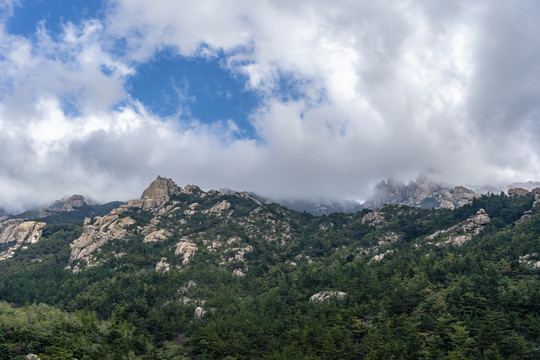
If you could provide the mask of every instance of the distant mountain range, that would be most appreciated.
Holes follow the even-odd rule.
[[[390,179],[383,180],[376,184],[372,194],[362,203],[357,201],[342,199],[291,199],[273,198],[250,192],[250,196],[266,204],[276,203],[296,211],[305,212],[315,215],[327,215],[333,213],[352,213],[366,209],[375,210],[386,204],[397,204],[406,205],[429,209],[434,208],[446,208],[453,209],[469,203],[483,194],[506,192],[510,189],[523,189],[529,191],[540,187],[540,182],[529,181],[516,183],[509,185],[503,189],[492,186],[475,186],[473,190],[463,186],[455,186],[434,181],[425,176],[421,175],[407,183]],[[102,213],[101,207],[108,209],[122,202],[116,201],[101,205],[81,195],[71,195],[43,207],[29,210],[17,215],[17,217],[28,218],[41,218],[58,216],[62,217],[71,211],[91,213],[95,211]],[[220,187],[219,191],[225,194],[235,194],[236,190]],[[0,208],[0,216],[10,215],[5,209]]]

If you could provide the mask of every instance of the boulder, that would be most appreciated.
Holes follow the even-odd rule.
[[[477,225],[485,225],[490,222],[490,218],[486,213],[484,209],[479,209],[473,219],[473,222]]]
[[[201,307],[196,307],[194,314],[194,315],[197,320],[201,319],[205,316],[207,312]]]

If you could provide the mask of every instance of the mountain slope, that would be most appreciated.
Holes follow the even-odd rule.
[[[540,218],[533,194],[483,196],[458,209],[431,210],[399,205],[387,205],[376,211],[318,216],[296,212],[275,204],[263,204],[245,193],[226,194],[215,191],[205,192],[194,186],[178,187],[169,179],[159,178],[138,198],[101,216],[95,216],[80,223],[46,225],[39,241],[15,252],[12,258],[0,262],[0,299],[22,306],[26,302],[42,302],[70,311],[96,312],[98,317],[111,323],[126,322],[135,337],[148,342],[142,349],[139,342],[127,342],[125,353],[116,358],[148,358],[150,349],[156,358],[221,359],[225,358],[250,359],[256,358],[279,359],[323,358],[328,359],[419,358],[538,359],[540,339],[540,296],[538,264]],[[46,358],[48,349],[41,345],[32,351]],[[78,358],[84,357],[80,346],[71,353]],[[30,346],[22,340],[18,346]]]

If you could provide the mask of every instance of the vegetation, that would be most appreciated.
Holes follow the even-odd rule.
[[[179,230],[183,236],[192,235],[198,240],[198,254],[186,265],[170,254],[179,235],[161,243],[143,243],[140,235],[110,243],[100,254],[103,263],[75,274],[67,269],[71,242],[83,232],[79,221],[46,226],[41,241],[0,264],[0,312],[0,359],[24,358],[27,353],[34,353],[45,359],[419,359],[539,359],[540,352],[540,271],[519,257],[540,252],[540,215],[536,214],[519,224],[515,223],[533,204],[532,196],[510,197],[501,194],[485,196],[464,207],[452,211],[389,206],[381,210],[386,222],[375,227],[361,221],[368,211],[319,217],[289,210],[276,205],[264,205],[264,215],[252,225],[259,231],[255,236],[250,236],[246,218],[258,206],[252,201],[233,196],[225,196],[233,211],[230,217],[212,217],[197,213]],[[429,241],[429,235],[465,221],[482,208],[492,219],[482,232],[460,246]],[[234,257],[233,247],[209,251],[202,240],[219,239],[226,240],[235,236],[241,238],[241,246],[252,246],[243,262],[226,260]],[[200,208],[211,208],[218,200],[196,194],[183,194],[171,200],[189,204],[198,202]],[[347,294],[343,300],[333,299],[319,303],[310,301],[310,296],[322,291],[341,291]],[[183,216],[183,208],[159,226],[173,228]],[[128,214],[139,223],[148,223],[152,216],[146,212]],[[168,272],[155,271],[155,266],[165,256],[172,267]],[[289,229],[291,236],[288,242],[268,240],[281,234],[283,228]],[[194,315],[197,307],[203,307],[206,313],[203,317]],[[234,268],[244,271],[245,277],[233,275]],[[385,258],[377,262],[373,256],[383,253]],[[389,233],[398,236],[390,241]]]

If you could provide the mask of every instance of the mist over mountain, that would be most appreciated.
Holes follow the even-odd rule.
[[[400,204],[425,208],[448,208],[452,209],[470,203],[472,199],[488,193],[500,193],[512,188],[522,188],[530,191],[540,186],[540,182],[531,181],[525,182],[517,182],[504,187],[488,185],[467,187],[459,185],[451,185],[422,174],[407,182],[391,179],[382,180],[377,183],[370,194],[364,202],[339,198],[335,199],[327,198],[322,198],[315,194],[305,198],[274,198],[251,192],[249,194],[263,203],[276,203],[300,212],[304,211],[316,215],[322,215],[340,212],[347,213],[353,213],[365,209],[377,209],[386,204]],[[24,216],[32,218],[37,216],[36,212],[41,217],[49,216],[59,211],[70,211],[82,206],[88,206],[99,205],[99,203],[81,195],[64,196],[61,200],[56,200],[47,205],[25,211]],[[237,190],[221,187],[219,191],[226,194],[235,194]],[[0,207],[0,217],[2,210],[4,215],[9,214]]]

